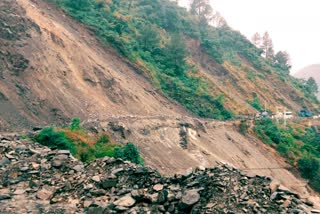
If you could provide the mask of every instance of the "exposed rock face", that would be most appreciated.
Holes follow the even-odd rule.
[[[186,175],[176,175],[172,177],[163,177],[155,170],[118,159],[106,157],[84,165],[72,157],[68,152],[51,150],[38,144],[12,136],[0,136],[0,213],[138,213],[307,213],[311,208],[301,201],[298,196],[288,191],[277,188],[273,193],[270,187],[271,179],[258,176],[250,177],[229,166],[221,164],[217,167],[210,169],[197,169]],[[318,213],[317,209],[311,212]]]

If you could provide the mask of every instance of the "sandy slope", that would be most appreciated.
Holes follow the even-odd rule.
[[[28,124],[46,123],[76,116],[83,118],[102,118],[111,115],[133,114],[144,115],[156,114],[161,109],[162,114],[175,115],[179,112],[185,112],[170,101],[158,94],[142,76],[136,73],[132,67],[112,49],[103,49],[95,38],[89,34],[87,29],[68,18],[63,14],[42,1],[17,0],[19,6],[13,1],[7,1],[4,6],[15,8],[12,15],[26,17],[31,24],[28,30],[29,37],[22,37],[12,45],[12,41],[1,40],[10,44],[14,49],[7,47],[7,51],[18,52],[29,61],[28,67],[18,75],[11,75],[5,69],[4,78],[0,80],[0,91],[7,99],[7,109],[0,105],[2,120],[17,124],[22,121]],[[12,115],[18,115],[23,119],[16,121],[11,121]],[[17,94],[17,87],[25,89],[23,93]]]

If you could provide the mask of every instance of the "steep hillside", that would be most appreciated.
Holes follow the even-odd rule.
[[[228,119],[233,115],[253,113],[257,111],[248,104],[256,101],[259,111],[265,103],[267,108],[273,111],[279,106],[284,106],[297,112],[303,105],[311,109],[318,109],[318,102],[312,97],[305,97],[301,83],[288,75],[288,71],[260,56],[262,51],[254,46],[241,34],[231,29],[225,24],[218,27],[207,26],[198,15],[192,15],[184,9],[178,7],[173,1],[144,1],[140,0],[126,1],[97,1],[83,0],[81,4],[75,4],[69,0],[49,0],[63,9],[66,13],[90,27],[103,43],[112,45],[121,53],[135,63],[149,80],[166,95],[176,100],[190,111],[199,116],[220,119]]]
[[[273,112],[276,106],[285,106],[290,109],[297,110],[306,105],[311,109],[318,107],[313,101],[304,97],[297,84],[293,84],[291,77],[282,75],[280,71],[272,67],[259,56],[259,51],[240,34],[227,27],[208,29],[206,35],[199,37],[203,32],[197,28],[197,20],[183,9],[166,0],[162,6],[164,10],[156,10],[160,3],[156,0],[151,4],[144,1],[132,1],[129,9],[126,1],[115,2],[111,1],[94,3],[86,0],[76,6],[65,0],[56,2],[67,14],[88,25],[83,26],[67,17],[64,13],[55,9],[55,5],[48,4],[44,1],[17,0],[17,1],[1,1],[1,40],[1,83],[0,87],[1,113],[0,127],[24,127],[51,122],[59,123],[76,116],[86,119],[106,118],[112,115],[154,115],[167,114],[174,115],[187,112],[171,100],[175,100],[193,114],[202,117],[226,119],[242,114],[254,113],[258,110],[251,106],[255,101],[255,108],[261,109],[264,105]],[[172,13],[179,25],[167,22],[165,17],[170,17],[168,13]],[[79,6],[87,4],[84,10]],[[170,100],[159,94],[165,94]],[[99,43],[93,34],[99,38]]]
[[[127,60],[119,56],[114,50],[102,48],[95,38],[82,26],[67,17],[42,1],[21,0],[16,1],[6,0],[0,2],[0,88],[0,129],[10,126],[17,129],[34,125],[63,122],[67,119],[76,116],[83,118],[103,118],[112,115],[127,115],[131,114],[144,115],[156,115],[160,109],[163,114],[173,115],[184,111],[156,92],[144,78],[137,73]]]
[[[276,152],[265,146],[257,139],[240,135],[231,122],[220,122],[203,119],[196,119],[192,116],[225,120],[234,118],[240,114],[251,114],[262,108],[265,104],[271,110],[280,105],[297,111],[304,106],[314,109],[318,107],[312,98],[305,98],[299,82],[260,57],[261,52],[240,34],[225,26],[220,28],[208,28],[205,32],[199,29],[197,19],[183,9],[168,1],[153,1],[135,0],[131,1],[51,0],[1,0],[0,8],[0,130],[21,129],[51,123],[64,123],[74,116],[80,117],[93,130],[99,129],[110,132],[119,143],[131,141],[139,146],[147,164],[158,168],[163,173],[182,172],[190,167],[215,165],[215,161],[224,161],[241,168],[248,168],[254,173],[271,176],[301,194],[304,198],[315,197],[314,201],[319,203],[319,198],[306,186],[304,181],[285,169],[288,165]]]
[[[296,77],[300,78],[307,79],[311,77],[313,77],[316,81],[320,89],[320,64],[315,64],[306,67],[300,70],[293,74]],[[320,93],[318,93],[318,98],[320,98]]]

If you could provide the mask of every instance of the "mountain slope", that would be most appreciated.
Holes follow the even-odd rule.
[[[141,40],[142,32],[133,25],[144,17],[145,2],[133,1],[130,17],[126,8],[127,2],[122,1],[118,4],[108,2],[101,8],[85,11],[72,9],[67,0],[60,1],[59,5],[69,14],[89,25],[89,29],[68,18],[65,14],[43,1],[18,0],[20,1],[2,1],[1,20],[1,83],[0,87],[1,115],[0,128],[12,125],[16,127],[28,127],[32,125],[43,124],[54,121],[63,123],[67,119],[76,116],[86,119],[106,118],[112,115],[157,115],[164,114],[175,115],[188,113],[172,101],[162,96],[158,92],[174,99],[195,115],[219,119],[226,119],[241,114],[252,114],[258,111],[249,104],[256,100],[262,109],[264,105],[273,112],[278,105],[297,111],[304,105],[313,110],[318,105],[304,97],[302,92],[295,88],[290,76],[283,76],[259,57],[257,49],[239,33],[228,28],[210,29],[208,36],[200,46],[193,18],[182,9],[171,3],[165,1],[164,7],[168,7],[166,11],[173,12],[179,21],[184,22],[191,27],[181,29],[183,34],[181,42],[186,41],[186,59],[178,65],[172,65],[170,60],[175,57],[167,52],[170,45],[165,43],[173,39],[170,25],[162,26],[147,15],[144,21],[162,35],[159,39],[159,46],[153,50],[140,50],[136,43]],[[100,22],[91,22],[92,18],[99,17],[95,12],[105,14],[108,8],[113,8],[112,17],[101,21],[114,21],[108,29],[99,28]],[[154,13],[159,1],[155,1],[148,13]],[[125,27],[117,30],[118,22]],[[101,42],[97,41],[93,34],[97,35]],[[143,74],[152,84],[139,74]],[[130,59],[121,57],[118,52]]]
[[[128,61],[118,55],[114,50],[102,48],[95,38],[88,33],[86,29],[52,8],[42,1],[30,1],[26,0],[12,1],[1,1],[0,21],[1,33],[0,41],[1,47],[0,57],[1,73],[0,85],[1,99],[1,123],[2,127],[9,125],[17,128],[56,122],[62,122],[71,117],[78,116],[82,118],[103,118],[112,115],[133,114],[150,115],[159,114],[159,108],[163,114],[175,115],[179,112],[184,112],[181,108],[157,93],[143,77],[138,74]]]
[[[152,70],[146,59],[151,54],[147,51],[143,51],[144,60],[131,58],[108,41],[114,37],[103,40],[96,27],[82,25],[68,17],[65,11],[58,10],[54,5],[41,0],[5,0],[0,2],[0,63],[1,68],[0,91],[0,101],[1,129],[21,129],[36,125],[64,123],[76,115],[86,122],[99,120],[106,122],[100,126],[107,130],[112,129],[109,123],[115,117],[116,122],[122,120],[130,135],[125,138],[114,136],[121,144],[130,140],[138,145],[146,159],[146,163],[161,169],[163,173],[181,172],[190,167],[201,165],[212,166],[216,160],[229,162],[238,167],[254,168],[275,167],[283,168],[288,165],[277,155],[267,153],[261,142],[246,138],[239,134],[230,123],[206,121],[199,123],[182,119],[191,115],[182,106],[197,115],[221,118],[230,111],[234,114],[245,114],[257,112],[247,103],[257,96],[262,104],[266,101],[269,109],[277,105],[284,105],[297,110],[304,104],[311,105],[301,92],[292,86],[288,77],[281,79],[279,74],[268,65],[260,66],[263,71],[246,58],[251,50],[256,51],[253,46],[240,35],[229,29],[221,29],[218,33],[230,33],[232,42],[238,37],[241,45],[246,45],[241,53],[230,52],[232,60],[221,61],[213,56],[209,49],[199,48],[198,41],[189,35],[183,35],[187,44],[188,54],[186,61],[187,71],[177,77],[168,70],[162,72],[160,63],[158,70]],[[301,180],[284,168],[280,171],[266,169],[256,173],[274,177],[300,193],[306,198],[311,194]],[[130,35],[124,35],[123,42],[136,42]],[[225,51],[226,46],[232,48],[229,41],[227,45],[220,44],[220,52]],[[161,95],[163,93],[181,103],[177,105],[174,101]],[[130,19],[115,13],[121,21]],[[185,139],[189,139],[187,149],[183,148]],[[112,132],[119,132],[118,127],[114,125]],[[218,35],[222,41],[227,36]],[[258,148],[251,145],[257,141]],[[128,116],[129,120],[125,120],[121,116]],[[188,123],[193,126],[198,128],[189,128]],[[210,128],[201,128],[204,124]],[[250,51],[245,52],[248,45]],[[274,160],[269,165],[269,159]],[[144,121],[140,119],[146,117]],[[96,39],[95,34],[100,40]]]
[[[78,5],[69,0],[50,0],[75,19],[89,26],[92,30],[103,43],[114,46],[120,53],[128,58],[137,65],[145,76],[166,95],[176,100],[184,107],[198,116],[219,119],[228,119],[233,115],[254,113],[257,111],[249,105],[254,101],[260,102],[258,110],[262,110],[264,103],[269,110],[274,111],[278,105],[296,111],[300,110],[302,106],[306,106],[310,109],[318,109],[318,103],[310,97],[306,97],[300,82],[288,75],[288,71],[261,57],[261,51],[252,44],[243,36],[226,25],[217,28],[203,24],[196,15],[191,14],[171,1],[145,1],[141,0],[123,1],[92,1],[84,0]]]
[[[313,77],[316,81],[320,89],[320,64],[315,64],[306,67],[300,70],[293,74],[296,77],[300,78],[307,79],[311,77]],[[320,93],[318,93],[318,98],[320,98]]]

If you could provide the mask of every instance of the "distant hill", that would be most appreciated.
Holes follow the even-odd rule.
[[[314,64],[306,67],[293,74],[294,76],[299,78],[308,79],[309,77],[313,77],[315,79],[318,84],[318,85],[320,89],[320,64]],[[320,98],[320,93],[318,93],[318,97]]]

